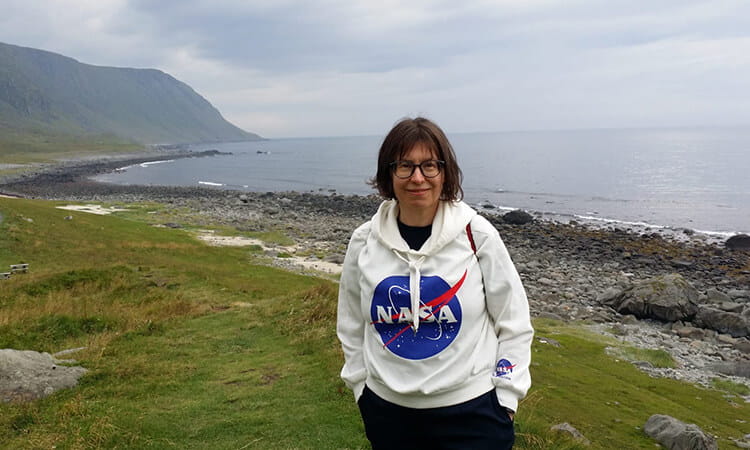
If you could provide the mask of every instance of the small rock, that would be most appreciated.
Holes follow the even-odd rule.
[[[673,260],[671,263],[673,267],[680,268],[688,268],[693,266],[695,264],[691,261],[683,260]]]
[[[612,333],[618,336],[624,336],[628,334],[628,330],[627,329],[623,324],[616,323],[612,325]]]
[[[537,341],[543,344],[548,344],[553,346],[554,347],[561,347],[561,344],[557,341],[553,339],[545,337],[539,336],[538,335],[537,340]]]
[[[750,378],[750,361],[732,361],[716,362],[711,365],[712,370],[725,375],[741,377]]]
[[[718,305],[720,309],[726,312],[739,313],[743,312],[744,306],[744,305],[739,303],[731,302],[724,302]]]
[[[678,336],[684,338],[688,338],[698,340],[705,338],[705,333],[702,329],[694,327],[688,326],[682,326],[680,327],[673,328],[673,332]]]
[[[553,425],[550,429],[553,431],[567,434],[586,445],[590,445],[590,441],[584,436],[575,428],[571,425],[566,422],[561,424]]]
[[[324,261],[333,263],[338,264],[343,264],[344,258],[344,256],[339,254],[332,254],[334,255],[329,255],[327,256],[323,259]]]
[[[54,358],[49,354],[32,351],[21,351],[3,348],[0,352],[0,401],[8,402],[13,401],[29,401],[47,396],[60,389],[71,388],[77,384],[78,380],[87,370],[81,367],[57,366],[61,361]]]
[[[673,450],[685,449],[698,450],[718,450],[718,445],[713,437],[705,433],[696,424],[686,424],[670,416],[658,414],[654,414],[648,419],[643,429],[646,434],[659,442],[666,447]]]
[[[718,334],[716,337],[717,342],[721,344],[725,344],[734,345],[736,344],[737,340],[731,336],[724,334]]]
[[[707,301],[716,304],[726,302],[730,302],[731,300],[730,296],[714,288],[710,288],[706,292]]]
[[[529,223],[533,221],[533,216],[522,210],[514,210],[503,215],[502,218],[504,222],[509,224],[516,225],[523,225]]]
[[[731,237],[724,243],[726,247],[732,250],[750,250],[750,236],[745,234],[739,234]]]
[[[750,290],[732,289],[727,292],[727,294],[731,299],[736,301],[738,299],[750,299]]]
[[[548,278],[542,277],[537,280],[537,282],[540,284],[546,286],[555,286],[559,284],[553,280],[552,280]]]
[[[563,317],[557,314],[550,312],[544,311],[546,312],[542,312],[537,315],[538,318],[550,319],[560,321],[564,321]]]
[[[623,315],[621,319],[621,323],[627,325],[633,325],[638,323],[639,321],[637,317],[633,315],[627,314]]]
[[[742,339],[738,339],[734,346],[735,349],[745,354],[750,355],[750,340],[743,338]]]
[[[637,367],[641,369],[652,369],[654,368],[653,364],[647,361],[635,361],[631,363]]]
[[[601,293],[595,298],[598,303],[608,303],[623,292],[617,288],[611,287]]]

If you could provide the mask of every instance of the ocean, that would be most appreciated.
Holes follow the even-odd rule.
[[[465,201],[482,208],[487,204],[502,209],[524,209],[554,220],[574,220],[607,224],[674,230],[689,229],[719,237],[750,231],[750,128],[731,128],[617,129],[448,134],[464,175]],[[374,192],[366,182],[374,175],[377,153],[383,136],[276,139],[266,141],[196,145],[191,150],[215,149],[233,154],[210,157],[169,160],[137,165],[96,177],[100,181],[121,184],[199,186],[254,191],[289,191],[350,194],[369,194]]]

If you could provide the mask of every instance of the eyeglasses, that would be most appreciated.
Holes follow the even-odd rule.
[[[442,167],[445,163],[445,161],[439,160],[430,160],[424,161],[420,164],[416,164],[410,161],[402,160],[391,162],[390,165],[396,177],[403,179],[410,178],[418,166],[424,177],[429,178],[433,178],[439,175]]]

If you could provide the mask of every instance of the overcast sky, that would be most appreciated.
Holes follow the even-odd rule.
[[[440,1],[408,0],[0,0],[0,41],[62,53],[87,64],[160,69],[185,82],[215,105],[230,122],[266,137],[382,135],[402,116],[427,115],[449,132],[619,127],[750,125],[750,4],[747,0],[707,1],[675,0],[456,0]]]

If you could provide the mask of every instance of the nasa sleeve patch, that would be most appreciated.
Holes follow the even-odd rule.
[[[494,375],[496,377],[508,380],[510,380],[515,365],[508,360],[503,358],[497,362],[496,369]]]

